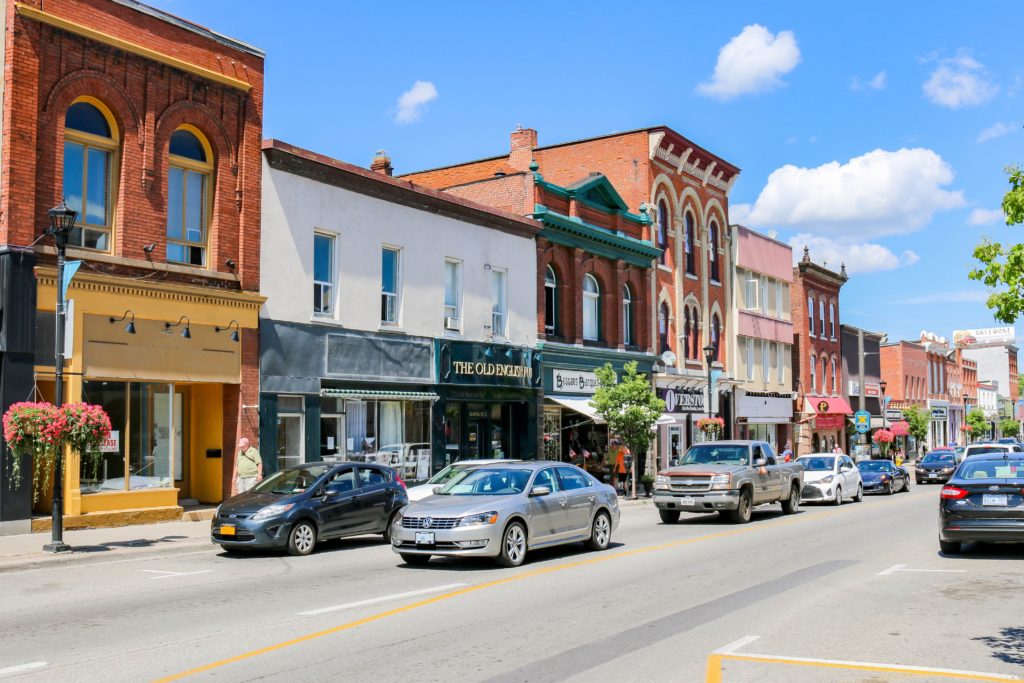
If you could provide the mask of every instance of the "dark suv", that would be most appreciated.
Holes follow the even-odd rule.
[[[394,470],[376,464],[345,462],[336,464],[311,463],[287,468],[266,478],[249,491],[233,497],[219,506],[212,520],[211,531],[212,541],[231,551],[253,548],[286,548],[292,555],[309,555],[318,541],[348,536],[380,533],[388,543],[392,519],[399,509],[408,504],[405,484]]]

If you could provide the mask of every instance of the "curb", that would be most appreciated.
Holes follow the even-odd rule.
[[[173,545],[135,547],[129,546],[123,549],[108,548],[107,550],[87,551],[73,549],[69,552],[51,555],[40,553],[29,555],[14,556],[8,559],[0,559],[0,574],[33,569],[39,569],[74,564],[78,566],[87,566],[104,564],[110,561],[126,560],[132,558],[179,554],[181,551],[207,548],[214,549],[215,545],[208,537],[169,542]],[[99,560],[94,562],[90,559]]]

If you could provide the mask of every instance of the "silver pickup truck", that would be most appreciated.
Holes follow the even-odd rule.
[[[696,444],[689,449],[678,464],[658,473],[654,486],[654,502],[664,523],[676,523],[682,512],[701,513],[720,512],[736,523],[750,522],[752,507],[781,501],[783,511],[789,515],[798,511],[803,480],[803,466],[796,463],[781,463],[777,461],[769,443],[758,441],[718,441]]]

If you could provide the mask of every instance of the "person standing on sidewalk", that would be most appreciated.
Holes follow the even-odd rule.
[[[263,468],[261,456],[256,448],[251,446],[248,438],[242,437],[239,441],[237,446],[234,460],[233,471],[234,495],[247,491],[262,479]]]

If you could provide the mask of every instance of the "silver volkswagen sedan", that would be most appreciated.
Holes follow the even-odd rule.
[[[436,494],[404,507],[393,523],[391,533],[392,548],[409,565],[426,564],[432,555],[493,557],[501,566],[512,567],[522,565],[528,550],[582,541],[593,550],[606,550],[619,521],[620,513],[616,492],[581,469],[569,464],[539,461],[487,465],[470,469],[448,481]]]

